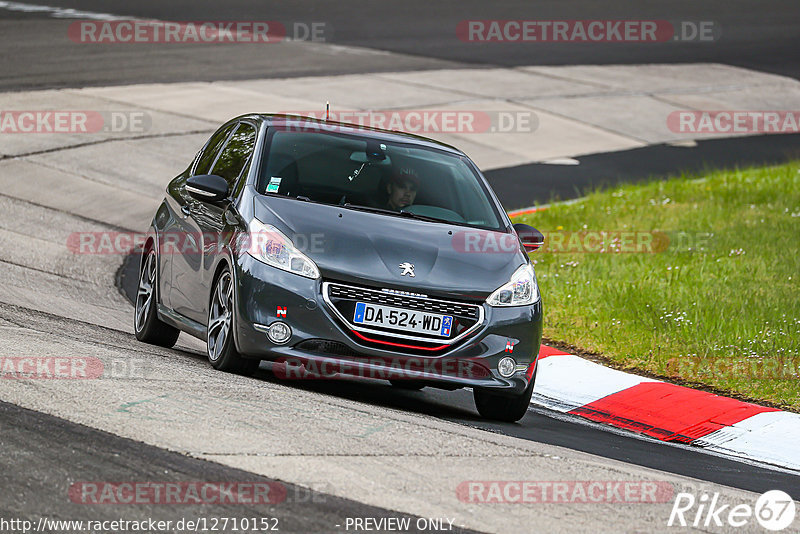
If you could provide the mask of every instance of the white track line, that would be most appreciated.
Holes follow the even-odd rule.
[[[134,17],[123,17],[111,14],[71,9],[52,6],[40,5],[14,2],[0,1],[0,9],[4,9],[11,11],[30,13],[44,13],[49,15],[54,18],[69,18],[80,19],[103,20],[139,20]]]

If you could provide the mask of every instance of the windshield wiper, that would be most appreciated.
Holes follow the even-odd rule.
[[[446,219],[439,218],[423,215],[418,214],[404,210],[402,210],[398,213],[402,216],[410,218],[432,222],[440,222],[450,224],[454,224],[454,222]]]
[[[471,228],[474,228],[475,226],[466,222],[457,221],[434,217],[426,215],[417,214],[409,211],[401,210],[399,213],[400,216],[404,216],[409,218],[413,218],[418,220],[422,220],[430,222],[435,222]],[[396,214],[399,212],[393,212]]]
[[[363,205],[353,204],[348,202],[340,205],[342,207],[348,209],[371,212],[376,213],[380,213],[392,215],[398,215],[397,211],[381,208],[372,207]]]
[[[367,206],[348,203],[344,203],[342,207],[355,210],[371,212],[416,219],[431,222],[437,222],[449,224],[458,224],[451,221],[444,219],[417,214],[405,210],[397,211],[383,208],[379,208]]]

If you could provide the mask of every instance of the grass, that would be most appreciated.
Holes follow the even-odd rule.
[[[545,337],[599,355],[615,367],[636,370],[682,383],[707,386],[717,392],[768,403],[794,411],[800,410],[800,161],[783,166],[714,172],[702,177],[686,176],[597,192],[574,204],[556,204],[545,210],[514,219],[542,230],[549,245],[532,254],[545,307]],[[595,231],[634,232],[634,239],[657,252],[620,252],[628,241],[607,242],[604,248],[585,233]]]

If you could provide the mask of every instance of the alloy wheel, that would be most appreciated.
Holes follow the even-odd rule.
[[[226,342],[230,336],[233,304],[233,286],[231,276],[229,272],[224,272],[219,278],[213,296],[209,314],[207,347],[209,359],[215,361],[220,358],[224,350]]]
[[[137,332],[142,330],[146,322],[149,317],[151,305],[154,293],[156,274],[156,270],[155,251],[150,251],[147,256],[141,271],[136,300],[136,307],[135,324]]]

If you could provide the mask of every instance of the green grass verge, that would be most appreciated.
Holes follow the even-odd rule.
[[[545,337],[601,355],[617,367],[639,370],[682,382],[707,385],[717,391],[771,403],[787,409],[800,412],[800,162],[782,166],[715,172],[699,178],[688,176],[594,193],[574,204],[560,204],[514,220],[532,225],[545,233],[549,248],[532,253],[545,307]],[[629,248],[628,241],[608,244],[603,252],[593,231],[633,232],[632,241],[657,252],[613,252],[621,247]],[[632,235],[614,234],[626,240]]]

